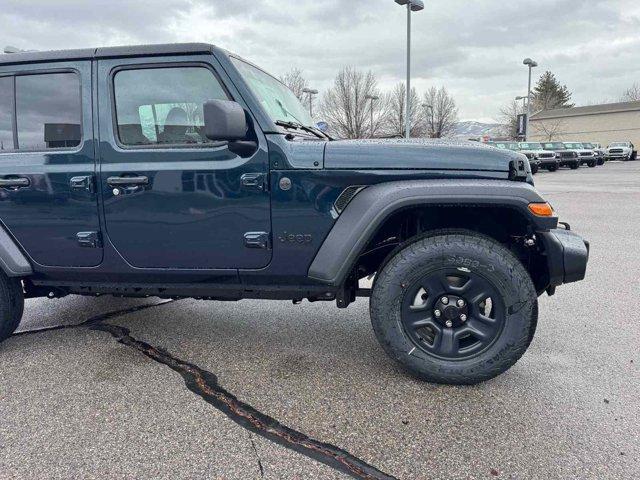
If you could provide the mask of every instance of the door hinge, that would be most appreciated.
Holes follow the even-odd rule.
[[[241,184],[244,188],[262,191],[266,188],[264,184],[265,180],[265,175],[262,173],[246,173],[241,176]]]
[[[78,243],[81,247],[90,248],[102,248],[102,242],[100,232],[91,231],[89,232],[80,232],[76,234]]]
[[[269,249],[270,245],[270,234],[265,232],[248,232],[244,234],[245,243],[245,247],[249,248],[258,249]]]
[[[94,178],[92,174],[88,176],[78,176],[70,178],[70,186],[73,191],[77,191],[84,190],[93,193],[94,191]]]

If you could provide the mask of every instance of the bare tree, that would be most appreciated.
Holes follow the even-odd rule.
[[[640,84],[634,82],[633,86],[626,90],[623,95],[622,100],[623,101],[640,101]]]
[[[549,141],[560,140],[566,133],[566,125],[562,119],[558,119],[556,120],[541,120],[531,124],[536,135],[544,137],[545,141]]]
[[[430,138],[439,138],[446,137],[454,133],[458,120],[458,111],[455,100],[448,92],[444,86],[440,88],[432,87],[424,94],[424,102],[427,106],[426,116],[427,132]]]
[[[303,93],[303,89],[308,87],[308,83],[301,70],[296,68],[294,68],[279,79],[296,95],[296,96],[300,101],[304,101],[306,95]]]
[[[387,120],[387,126],[386,131],[388,135],[404,137],[406,130],[406,117],[407,113],[406,102],[406,84],[402,82],[396,85],[392,91],[388,94],[387,99],[389,112]],[[423,135],[425,130],[424,117],[421,111],[420,100],[416,90],[412,87],[409,102],[409,116],[411,125],[410,134],[411,137],[418,137]]]
[[[500,122],[503,126],[507,136],[511,139],[516,139],[518,136],[518,116],[527,112],[526,110],[520,101],[513,100],[512,102],[502,108],[500,112],[501,112]]]
[[[335,78],[333,87],[328,90],[323,97],[320,108],[321,116],[329,125],[332,132],[338,137],[353,139],[370,137],[374,133],[379,132],[385,116],[386,104],[378,90],[376,77],[370,71],[366,73],[358,71],[351,67],[345,67]],[[369,97],[380,97],[380,100],[372,102]],[[372,112],[374,121],[373,126],[371,124],[371,116]],[[371,109],[373,104],[373,113]]]

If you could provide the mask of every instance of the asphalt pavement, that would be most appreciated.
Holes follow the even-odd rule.
[[[399,370],[378,346],[370,326],[367,300],[360,300],[345,311],[331,304],[245,301],[230,303],[187,300],[174,301],[75,298],[28,300],[22,332],[63,325],[69,328],[19,334],[0,345],[0,478],[273,479],[317,479],[348,478],[347,473],[366,478],[439,479],[495,478],[630,479],[640,477],[640,284],[640,162],[613,163],[594,169],[537,174],[535,183],[567,223],[591,242],[591,257],[587,281],[561,287],[554,297],[541,297],[539,330],[526,356],[504,376],[474,387],[435,386],[418,381]],[[72,327],[91,319],[91,324]]]

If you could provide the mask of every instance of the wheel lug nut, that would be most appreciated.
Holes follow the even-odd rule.
[[[467,320],[467,316],[466,314],[462,314],[460,315],[460,319],[462,322],[466,322]]]
[[[463,299],[459,299],[457,302],[457,306],[462,308],[463,307],[465,306],[465,301]]]
[[[448,297],[442,297],[441,302],[442,303],[445,305],[446,305],[450,302],[449,301]]]
[[[451,320],[447,320],[445,324],[446,324],[446,327],[451,328],[453,327],[453,322]]]
[[[436,310],[435,309],[434,314],[436,318],[440,318],[441,316],[441,312],[440,310]]]

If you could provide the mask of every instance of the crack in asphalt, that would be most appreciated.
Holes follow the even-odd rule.
[[[121,344],[136,350],[156,362],[166,366],[181,375],[188,389],[228,417],[237,424],[249,431],[282,446],[335,469],[354,478],[370,480],[397,480],[396,478],[379,470],[365,461],[334,445],[316,440],[279,422],[275,419],[243,402],[220,385],[215,374],[173,356],[168,352],[132,337],[128,328],[104,322],[108,320],[143,310],[171,303],[175,300],[168,300],[163,302],[147,305],[138,306],[95,316],[80,324],[54,327],[19,333],[15,335],[35,334],[53,330],[72,329],[88,326],[93,330],[109,333]],[[260,473],[264,478],[264,469],[253,440],[250,439],[257,457]]]
[[[249,432],[250,437],[250,441],[254,452],[255,453],[261,477],[262,478],[264,478],[264,470],[261,459],[257,450],[257,448],[252,436],[252,432]]]
[[[109,333],[120,343],[136,350],[155,361],[168,367],[182,376],[188,389],[202,398],[240,426],[273,442],[325,464],[354,478],[372,480],[396,480],[393,476],[387,474],[340,448],[331,444],[321,442],[282,424],[275,419],[257,410],[239,399],[220,385],[216,375],[175,357],[166,351],[134,338],[130,334],[130,330],[124,327],[105,323],[94,323],[90,328]]]

